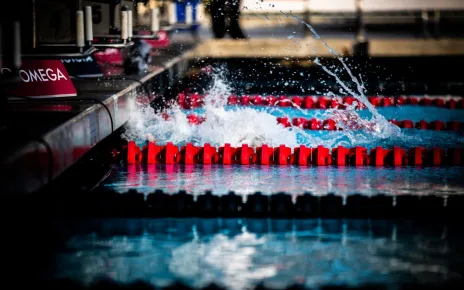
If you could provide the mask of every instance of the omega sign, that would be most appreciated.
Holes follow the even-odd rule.
[[[20,69],[22,70],[19,71],[19,75],[22,81],[27,83],[28,82],[36,82],[41,81],[39,82],[55,81],[60,80],[62,79],[67,80],[66,76],[58,69],[60,68],[56,68],[56,70],[49,68],[45,69],[27,70]],[[10,73],[13,72],[8,68],[4,68],[2,69],[2,73],[3,75],[6,71]]]
[[[76,96],[76,90],[61,60],[23,60],[22,65],[17,76],[18,81],[8,92],[13,96],[29,97]],[[5,67],[0,70],[3,75],[7,75],[12,73],[12,69]]]

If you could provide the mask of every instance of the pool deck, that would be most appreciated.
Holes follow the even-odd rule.
[[[289,57],[294,58],[317,57],[328,57],[335,56],[324,46],[323,42],[312,37],[287,39],[283,38],[262,38],[258,39],[254,38],[245,40],[218,39],[211,39],[204,42],[195,49],[191,57],[204,58],[252,58],[259,57],[278,58]],[[400,38],[396,39],[374,39],[369,41],[369,53],[371,57],[392,57],[464,55],[464,39],[454,39],[450,38],[436,39],[411,39]],[[328,46],[337,52],[344,55],[353,55],[353,49],[354,39],[338,38],[328,38],[324,40]]]
[[[115,74],[102,80],[94,78],[84,79],[72,79],[77,92],[77,97],[56,98],[52,100],[9,100],[7,115],[7,124],[0,129],[4,137],[0,141],[0,156],[3,165],[1,173],[0,192],[4,194],[32,193],[48,184],[81,159],[81,157],[107,137],[120,128],[128,121],[135,106],[136,96],[147,95],[141,83],[154,95],[162,95],[167,88],[173,85],[187,70],[189,61],[186,57],[187,52],[194,47],[197,43],[173,44],[169,49],[159,50],[153,53],[151,66],[148,72],[134,75],[126,74],[121,66],[114,65],[110,68]]]

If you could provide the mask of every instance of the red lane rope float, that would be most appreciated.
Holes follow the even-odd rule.
[[[447,150],[435,147],[431,148],[415,147],[407,150],[396,146],[390,149],[375,147],[368,152],[367,148],[358,146],[351,148],[341,146],[331,149],[321,146],[311,148],[301,145],[293,149],[284,145],[273,147],[265,144],[256,148],[244,144],[239,147],[233,147],[229,144],[216,148],[207,143],[203,146],[195,146],[189,143],[179,148],[171,143],[161,146],[151,142],[141,148],[138,147],[134,141],[130,141],[126,147],[127,163],[170,164],[222,164],[226,165],[235,164],[247,165],[251,164],[272,165],[326,166],[330,165],[345,166],[349,165],[354,166],[404,166],[408,165],[417,166],[460,166],[464,165],[464,148],[452,148]]]
[[[436,120],[429,123],[423,120],[420,121],[415,123],[410,120],[396,121],[398,120],[388,120],[392,123],[396,125],[401,128],[413,128],[425,130],[431,130],[442,131],[440,130],[455,131],[464,130],[464,122],[454,121],[445,122]]]
[[[319,120],[314,118],[310,119],[302,118],[294,118],[290,120],[288,117],[276,117],[277,123],[281,124],[285,127],[290,127],[295,126],[307,130],[341,130],[333,119]],[[445,122],[441,121],[433,121],[429,123],[423,120],[414,123],[412,120],[404,120],[400,121],[396,120],[388,120],[392,123],[401,128],[413,128],[425,130],[433,130],[440,131],[444,130],[449,131],[455,131],[464,130],[464,122],[454,121]],[[204,122],[205,118],[191,113],[187,118],[190,124],[198,125]]]
[[[290,107],[295,107],[307,109],[344,109],[356,102],[358,110],[366,107],[355,99],[357,98],[351,96],[339,97],[313,96],[268,96],[252,95],[236,96],[232,95],[228,97],[228,105],[255,106],[267,106]],[[393,97],[385,96],[369,96],[368,101],[375,107],[382,107],[410,105],[432,106],[453,109],[464,109],[464,102],[463,98],[435,98],[411,96],[397,96]],[[179,93],[177,101],[180,107],[186,109],[191,109],[200,107],[204,105],[204,95],[196,94],[191,94]]]

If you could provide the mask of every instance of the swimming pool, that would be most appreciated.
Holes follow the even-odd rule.
[[[346,166],[337,165],[333,151],[331,164],[315,165],[311,156],[308,165],[295,164],[289,156],[282,164],[263,165],[251,157],[246,163],[223,164],[212,157],[210,165],[197,158],[188,165],[181,146],[204,149],[205,143],[216,149],[227,144],[237,149],[246,144],[256,152],[265,145],[274,149],[284,145],[293,157],[301,144],[309,148],[364,147],[368,153],[380,146],[389,149],[398,146],[406,150],[416,147],[438,148],[447,154],[451,149],[464,147],[463,123],[464,116],[462,108],[450,109],[446,102],[451,98],[462,102],[461,96],[453,94],[424,96],[445,101],[418,101],[417,105],[405,104],[362,108],[351,106],[333,108],[255,105],[243,101],[243,88],[261,80],[245,78],[256,75],[242,73],[230,80],[221,76],[212,76],[213,84],[207,89],[185,89],[186,84],[173,93],[175,100],[172,107],[154,108],[143,106],[137,108],[123,135],[140,153],[121,150],[122,160],[112,165],[112,170],[96,192],[110,190],[107,200],[98,196],[83,203],[101,203],[105,210],[112,211],[110,202],[129,209],[134,201],[133,219],[94,219],[59,223],[59,231],[68,233],[61,241],[46,272],[47,277],[70,278],[85,284],[90,284],[103,277],[122,283],[130,283],[141,280],[153,286],[162,287],[179,282],[194,288],[205,287],[212,283],[228,289],[251,289],[258,284],[277,290],[296,284],[315,289],[327,286],[349,286],[380,285],[392,290],[412,282],[429,286],[464,279],[462,243],[464,237],[456,223],[439,219],[454,201],[446,197],[464,194],[464,168],[461,163],[453,166],[447,157],[434,166],[428,163],[420,166],[402,161],[397,167],[390,164],[376,166],[371,160],[360,166],[347,162]],[[364,200],[357,205],[355,196],[388,197],[373,208],[395,207],[406,216],[428,216],[427,221],[413,221],[394,214],[395,219],[384,220],[373,217],[361,219],[349,213],[329,220],[327,212],[343,208],[346,212],[359,206],[363,209],[372,204]],[[157,157],[148,163],[146,144],[163,147],[172,142],[172,165]],[[325,120],[335,120],[335,128],[299,126],[295,118]],[[273,202],[289,201],[294,205],[284,209],[280,219],[255,219],[250,216],[272,216]],[[245,89],[268,99],[277,89],[270,80],[264,85]],[[202,105],[186,109],[179,97],[200,96]],[[215,218],[229,214],[226,203],[237,197],[242,200],[255,202],[247,209],[245,204],[230,204],[233,218]],[[278,88],[280,95],[292,100],[299,83]],[[411,128],[400,128],[391,121],[411,121]],[[438,196],[438,199],[400,199],[404,196]],[[208,206],[215,214],[205,220],[200,218]],[[310,206],[303,219],[297,214],[301,206]],[[138,213],[139,205],[151,207],[148,215]],[[320,196],[315,210],[308,197]],[[303,83],[307,76],[288,69],[292,75],[300,76]],[[311,96],[316,104],[322,96]],[[457,126],[450,130],[449,122],[456,122]],[[231,105],[230,94],[238,101]],[[344,98],[325,95],[327,99]],[[277,118],[287,118],[287,125]],[[157,216],[152,219],[138,217]]]

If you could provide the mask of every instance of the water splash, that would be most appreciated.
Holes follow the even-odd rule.
[[[365,88],[362,80],[358,80],[344,60],[342,56],[328,45],[320,36],[311,25],[307,23],[295,16],[292,16],[292,18],[306,26],[314,36],[317,39],[327,48],[329,52],[337,58],[342,65],[344,70],[350,77],[352,81],[356,86],[356,91],[350,88],[346,83],[341,80],[339,76],[321,63],[318,58],[315,59],[315,63],[320,66],[327,74],[335,78],[336,82],[347,92],[353,96],[367,108],[372,115],[372,118],[367,123],[365,119],[359,118],[359,115],[354,112],[355,105],[348,107],[345,114],[337,113],[333,115],[334,118],[348,134],[352,131],[342,125],[345,124],[342,118],[349,118],[351,119],[356,118],[362,127],[369,129],[375,136],[381,138],[398,137],[402,136],[400,129],[391,123],[375,109],[375,108],[368,100],[364,93]],[[288,17],[282,10],[281,13]]]
[[[198,146],[208,142],[215,147],[228,143],[235,147],[245,143],[255,147],[264,144],[275,146],[282,144],[293,147],[303,144],[308,146],[323,145],[327,147],[365,145],[376,143],[387,143],[392,140],[404,140],[409,138],[402,134],[399,128],[391,123],[375,109],[364,94],[364,83],[356,77],[340,55],[328,45],[316,32],[313,27],[296,17],[291,17],[305,25],[313,34],[341,63],[344,71],[349,75],[356,88],[352,89],[349,84],[342,81],[339,75],[325,66],[316,58],[315,62],[342,87],[344,91],[356,98],[357,102],[343,110],[331,109],[326,111],[320,115],[320,119],[333,119],[343,130],[325,136],[321,136],[301,129],[297,127],[286,128],[276,123],[274,113],[280,111],[277,106],[270,111],[258,110],[254,108],[231,108],[227,106],[227,97],[232,93],[228,83],[229,81],[225,75],[227,69],[221,66],[203,71],[211,74],[213,81],[204,99],[205,107],[204,113],[205,121],[199,125],[193,125],[188,122],[187,115],[179,106],[175,105],[170,108],[162,115],[154,115],[151,108],[141,108],[134,113],[125,136],[127,139],[154,140],[160,144],[171,142],[180,145],[191,142]],[[371,114],[367,117],[361,117],[356,110],[359,101]]]
[[[315,116],[319,119],[325,119],[332,118],[344,130],[335,132],[323,136],[296,127],[286,128],[276,123],[276,116],[284,116],[288,114],[278,107],[259,109],[255,108],[227,106],[227,97],[230,93],[230,89],[223,75],[223,70],[214,70],[213,75],[213,84],[206,94],[204,110],[201,114],[206,120],[199,125],[189,124],[187,116],[191,112],[182,110],[178,105],[174,105],[159,115],[153,114],[152,107],[143,107],[136,110],[133,114],[124,137],[129,140],[156,140],[157,143],[162,144],[169,142],[180,145],[191,142],[198,146],[208,142],[214,146],[220,146],[226,143],[236,146],[247,143],[251,146],[258,146],[265,144],[276,146],[283,144],[293,147],[303,144],[308,146],[323,145],[327,147],[363,145],[375,142],[393,136],[384,132],[375,118],[361,118],[355,110],[354,105],[346,110],[328,110]],[[308,110],[294,109],[302,115],[308,115]]]
[[[230,111],[226,106],[231,90],[224,75],[225,70],[222,66],[213,70],[213,83],[204,100],[205,104],[204,122],[198,125],[193,125],[188,122],[187,113],[181,110],[178,105],[174,105],[161,115],[155,115],[151,109],[146,107],[135,111],[129,123],[128,129],[123,136],[129,140],[142,140],[151,139],[162,145],[169,141],[179,145],[191,142],[195,145],[201,145],[208,143],[214,146],[220,146],[226,143],[236,146],[247,143],[251,146],[258,146],[262,144],[268,144],[272,146],[283,144],[290,146],[298,146],[296,131],[287,129],[277,124],[275,116],[269,113],[250,108],[237,108]]]

